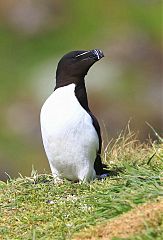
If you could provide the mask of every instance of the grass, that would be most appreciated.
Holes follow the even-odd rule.
[[[55,239],[60,240],[73,238],[75,233],[82,231],[90,226],[97,225],[106,221],[111,221],[123,214],[132,210],[137,206],[145,203],[154,204],[162,200],[163,194],[163,154],[162,143],[150,142],[143,144],[136,140],[135,135],[129,131],[129,133],[122,133],[117,140],[110,142],[103,152],[103,160],[107,162],[113,173],[111,177],[101,181],[96,180],[90,183],[73,183],[66,181],[54,185],[52,176],[47,174],[38,174],[33,169],[31,177],[20,177],[16,179],[10,179],[5,183],[0,181],[0,239]],[[159,220],[154,227],[149,225],[144,232],[139,232],[134,236],[130,236],[126,239],[162,239],[163,225]]]

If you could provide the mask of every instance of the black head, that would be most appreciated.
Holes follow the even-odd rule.
[[[56,73],[56,87],[59,87],[67,85],[73,83],[77,84],[82,80],[83,80],[89,69],[95,62],[101,59],[104,55],[102,51],[97,49],[93,49],[95,50],[90,50],[86,51],[82,50],[78,51],[73,51],[63,56],[59,62],[58,65]]]

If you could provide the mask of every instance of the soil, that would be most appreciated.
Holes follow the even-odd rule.
[[[109,240],[113,238],[114,237],[125,238],[133,236],[138,233],[143,233],[143,230],[145,230],[146,224],[150,224],[150,226],[154,227],[158,226],[160,220],[163,216],[163,199],[158,199],[156,202],[152,203],[147,203],[137,207],[130,211],[121,215],[121,216],[117,217],[112,220],[107,221],[107,222],[97,226],[90,228],[83,232],[76,235],[75,236],[74,240],[98,240],[96,239],[105,240]]]

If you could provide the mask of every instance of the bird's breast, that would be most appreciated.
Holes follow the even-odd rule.
[[[90,116],[80,104],[77,99],[74,92],[75,88],[75,84],[72,84],[67,86],[56,89],[52,94],[46,101],[42,108],[41,113],[41,128],[43,141],[46,153],[47,153],[48,159],[54,159],[59,162],[60,161],[64,161],[64,159],[71,161],[76,161],[77,158],[82,161],[85,159],[89,160],[93,157],[95,161],[95,156],[99,146],[99,142],[97,134],[92,123],[92,120]]]

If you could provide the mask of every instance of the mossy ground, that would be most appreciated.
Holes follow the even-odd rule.
[[[142,144],[136,139],[132,133],[120,135],[118,139],[112,143],[108,145],[103,154],[103,160],[108,163],[110,170],[113,170],[113,176],[101,181],[97,180],[90,183],[74,183],[64,180],[63,183],[54,184],[51,175],[45,174],[38,174],[34,170],[31,177],[20,177],[16,179],[9,179],[7,183],[0,182],[0,239],[55,239],[60,240],[73,238],[75,233],[82,232],[85,228],[102,223],[108,220],[110,221],[124,213],[133,209],[140,204],[156,202],[157,200],[162,201],[163,193],[163,152],[161,143],[155,143]],[[148,227],[143,236],[141,231],[134,237],[138,239],[162,239],[163,225],[159,222],[160,226],[155,226],[154,230],[149,231]],[[158,231],[155,230],[159,227]]]

